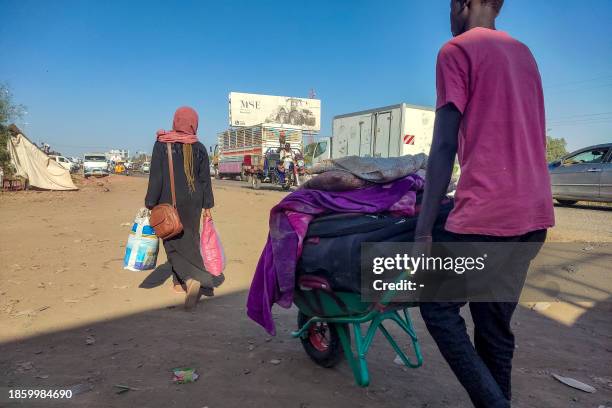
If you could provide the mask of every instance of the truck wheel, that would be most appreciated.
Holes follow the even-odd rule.
[[[248,180],[248,175],[246,174],[244,169],[240,171],[242,172],[241,173],[239,177],[240,177],[240,181],[244,182]]]
[[[253,189],[258,190],[260,189],[260,180],[258,176],[257,175],[253,175],[251,178],[252,184]]]

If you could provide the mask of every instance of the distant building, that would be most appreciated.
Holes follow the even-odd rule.
[[[105,153],[107,160],[115,162],[123,161],[127,161],[129,158],[129,150],[125,149],[111,149],[111,150]]]

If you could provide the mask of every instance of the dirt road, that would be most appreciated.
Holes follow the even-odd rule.
[[[77,192],[38,192],[0,194],[0,393],[0,406],[117,407],[408,407],[468,407],[470,402],[428,335],[417,311],[413,312],[426,363],[416,371],[393,364],[394,353],[379,337],[369,356],[372,385],[366,389],[355,387],[346,362],[331,370],[315,366],[288,332],[295,327],[296,310],[274,309],[280,334],[272,338],[245,316],[245,296],[267,233],[267,212],[284,195],[280,191],[254,191],[239,182],[215,182],[216,208],[213,213],[228,256],[227,280],[214,297],[204,300],[193,313],[181,310],[182,297],[170,291],[167,268],[139,273],[122,270],[122,259],[130,224],[143,199],[147,179],[119,176],[86,184]],[[513,323],[518,345],[514,366],[514,407],[585,407],[612,406],[612,328],[610,303],[604,302],[588,306],[573,305],[580,312],[569,323],[521,306]],[[549,239],[559,241],[612,241],[612,212],[605,209],[557,208],[557,227],[550,231]],[[67,401],[8,401],[8,389],[69,389],[84,391]],[[195,384],[175,385],[171,382],[172,367],[196,367],[202,376]],[[589,395],[554,381],[551,372],[571,377],[595,386],[598,392]],[[116,384],[129,385],[133,390],[117,395]],[[158,264],[166,262],[162,250]]]

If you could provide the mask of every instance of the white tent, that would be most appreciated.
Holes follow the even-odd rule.
[[[12,163],[16,170],[16,175],[27,179],[30,186],[42,189],[53,190],[78,190],[72,180],[69,172],[48,156],[21,133],[15,133],[9,137],[8,148]]]

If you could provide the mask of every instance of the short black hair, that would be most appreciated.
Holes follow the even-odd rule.
[[[503,6],[504,0],[482,0],[482,4],[490,5],[498,14]]]

